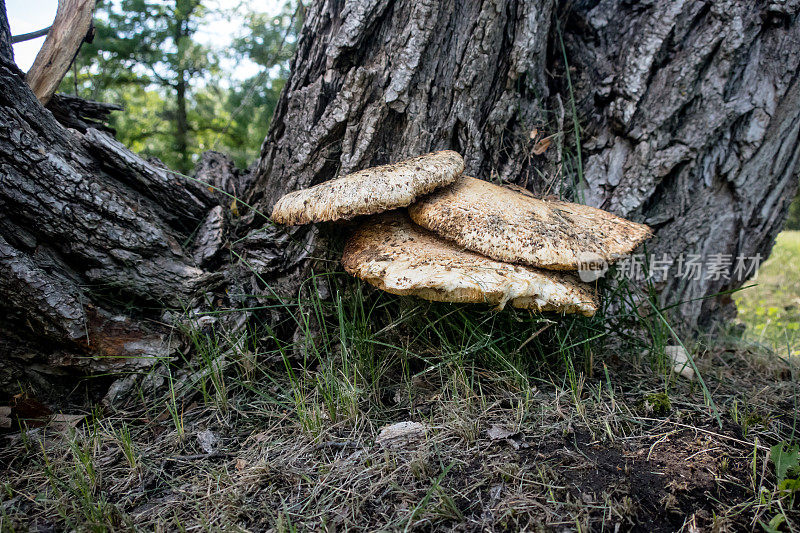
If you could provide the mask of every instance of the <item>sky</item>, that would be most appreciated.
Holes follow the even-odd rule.
[[[198,41],[216,47],[223,48],[230,44],[235,37],[244,31],[244,17],[236,15],[257,11],[275,15],[279,13],[284,0],[207,0],[206,7],[212,9],[235,10],[233,17],[216,17],[207,19],[196,35]],[[58,0],[6,0],[6,7],[12,35],[27,33],[44,28],[52,24],[58,4]],[[27,71],[32,64],[39,49],[44,41],[43,37],[14,45],[15,62],[23,71]],[[222,65],[234,78],[245,79],[258,73],[260,67],[246,60]]]

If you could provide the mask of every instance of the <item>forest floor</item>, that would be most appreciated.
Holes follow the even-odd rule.
[[[124,402],[110,405],[90,393],[103,378],[77,383],[59,413],[33,415],[0,435],[0,531],[220,530],[239,531],[357,530],[734,531],[800,531],[800,473],[798,469],[800,362],[792,355],[732,336],[687,346],[703,379],[688,380],[674,373],[664,348],[677,342],[660,314],[641,307],[610,322],[606,309],[595,318],[543,318],[513,310],[495,313],[473,307],[423,302],[386,295],[333,276],[328,299],[297,303],[294,315],[295,341],[281,344],[269,329],[259,329],[234,342],[207,322],[187,331],[192,343],[181,359],[157,362],[150,372],[130,378],[136,384]],[[35,413],[36,400],[21,393],[16,401]],[[645,333],[632,336],[626,318]]]

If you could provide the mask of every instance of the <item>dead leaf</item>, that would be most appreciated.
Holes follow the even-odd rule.
[[[521,448],[527,448],[529,445],[525,443],[521,432],[509,430],[495,423],[487,432],[487,434],[492,441],[503,440],[517,450]]]
[[[236,470],[240,472],[246,469],[248,465],[248,463],[245,459],[241,458],[238,458],[235,463],[235,466]]]
[[[550,145],[552,140],[552,135],[547,137],[543,138],[536,143],[533,148],[532,152],[536,155],[540,155],[546,151]]]
[[[506,429],[499,425],[495,424],[491,428],[487,430],[487,434],[491,440],[501,440],[506,439],[515,435],[519,433],[518,431],[514,431]]]
[[[230,206],[230,210],[233,215],[233,216],[238,217],[240,216],[240,212],[239,214],[237,199],[235,197],[231,202]]]
[[[79,423],[85,419],[87,415],[79,414],[69,414],[57,413],[51,417],[49,427],[53,430],[59,432],[65,432],[72,428],[76,427]]]
[[[52,412],[46,405],[33,398],[29,398],[22,394],[19,394],[13,397],[12,413],[13,417],[23,422],[29,427],[41,427],[45,425]]]
[[[215,451],[215,447],[219,439],[210,429],[205,429],[197,434],[197,439],[203,452],[210,454]]]
[[[529,136],[529,140],[530,138],[532,140],[536,138],[538,134],[538,130],[537,128],[533,128],[530,132]]]

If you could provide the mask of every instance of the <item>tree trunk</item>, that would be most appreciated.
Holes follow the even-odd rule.
[[[0,0],[0,25],[0,57],[13,62],[13,49],[11,39],[12,37],[7,18],[5,15],[6,11],[5,4],[5,0]]]
[[[663,302],[688,302],[678,308],[685,322],[707,326],[719,318],[730,318],[735,310],[730,298],[708,298],[716,293],[740,287],[745,280],[718,278],[708,269],[716,259],[733,274],[737,257],[767,257],[797,189],[800,152],[800,37],[799,2],[725,0],[712,2],[667,1],[642,4],[612,0],[578,3],[573,10],[565,10],[565,41],[578,103],[578,114],[585,123],[585,198],[588,203],[651,224],[657,233],[649,248],[655,258],[665,256],[676,261],[667,275],[657,280]],[[706,267],[699,279],[684,279],[678,275],[678,259],[699,255]]]
[[[363,167],[447,147],[464,154],[468,172],[478,176],[541,185],[542,179],[535,171],[543,157],[532,154],[531,130],[547,126],[546,108],[550,93],[546,72],[554,6],[552,1],[530,3],[509,0],[492,2],[467,2],[451,1],[399,2],[358,0],[347,2],[318,2],[308,10],[287,83],[279,101],[257,170],[252,199],[269,208],[281,195]]]
[[[186,82],[184,69],[178,69],[178,80],[176,84],[176,126],[175,149],[178,154],[181,165],[180,171],[185,173],[190,171],[190,164],[188,142],[188,126],[186,100]]]
[[[745,279],[734,276],[736,257],[767,256],[797,187],[800,122],[800,39],[799,2],[689,1],[629,2],[621,0],[520,2],[515,0],[399,2],[358,0],[317,2],[308,12],[291,70],[258,165],[252,199],[266,212],[282,194],[353,170],[445,147],[463,153],[468,174],[523,185],[538,193],[566,195],[652,226],[657,236],[647,245],[654,258],[673,262],[669,272],[653,276],[664,303],[685,302],[677,308],[684,325],[706,327],[735,310],[730,298],[711,296],[740,286]],[[696,255],[704,266],[699,276],[682,276],[679,270]],[[573,91],[581,144],[570,125]],[[541,153],[543,135],[553,135],[553,148]]]
[[[721,2],[584,2],[456,1],[320,0],[309,8],[292,67],[252,180],[238,173],[216,155],[203,158],[197,176],[230,193],[249,184],[249,224],[225,245],[232,218],[231,199],[136,156],[107,134],[78,123],[68,130],[36,100],[10,56],[4,11],[0,17],[0,357],[22,361],[17,367],[29,370],[31,357],[49,364],[95,371],[150,364],[146,357],[167,357],[176,345],[158,310],[164,306],[201,311],[211,300],[215,306],[246,307],[246,296],[270,291],[294,297],[314,257],[324,248],[325,226],[282,230],[261,218],[282,194],[361,168],[447,147],[463,153],[470,175],[520,184],[542,194],[570,195],[655,227],[656,237],[649,249],[656,254],[738,255],[768,253],[797,183],[800,118],[798,2],[752,4],[745,0]],[[671,274],[659,283],[665,302],[703,298],[742,283],[735,279],[681,279]],[[726,302],[713,298],[686,302],[680,309],[685,323],[694,325]],[[572,123],[580,121],[580,144]],[[222,255],[243,258],[232,263]],[[235,254],[219,253],[227,245]]]

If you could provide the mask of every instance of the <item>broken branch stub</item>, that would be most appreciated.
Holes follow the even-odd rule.
[[[95,0],[59,0],[56,16],[44,42],[26,76],[26,81],[42,105],[47,104],[66,74],[80,47],[91,28],[92,16]]]

